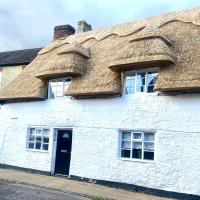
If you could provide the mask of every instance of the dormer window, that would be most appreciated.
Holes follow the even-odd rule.
[[[49,81],[48,94],[48,98],[51,99],[60,98],[64,98],[64,95],[68,87],[71,83],[72,79],[70,77],[66,77],[64,78],[50,79]]]
[[[158,73],[158,71],[156,70],[149,70],[147,71],[130,71],[126,72],[125,77],[125,94],[132,94],[144,92],[145,93],[153,93],[154,91],[154,85],[157,79]]]

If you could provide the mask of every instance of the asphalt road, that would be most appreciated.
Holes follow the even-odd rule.
[[[53,190],[30,186],[19,184],[13,183],[9,183],[0,181],[0,200],[89,200],[89,198],[84,197],[74,194],[70,194]]]

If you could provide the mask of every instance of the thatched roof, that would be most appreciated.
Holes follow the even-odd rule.
[[[175,55],[172,48],[172,42],[164,35],[157,29],[152,29],[148,31],[147,31],[134,35],[133,38],[130,38],[129,42],[130,43],[125,46],[116,54],[116,58],[109,64],[109,68],[114,71],[137,69],[140,69],[141,67],[152,68],[152,64],[160,66],[162,63],[162,65],[166,65],[170,63],[175,63]]]
[[[90,56],[90,54],[89,49],[85,48],[79,44],[77,43],[69,43],[68,45],[64,45],[58,49],[57,53],[54,53],[51,57],[51,59],[47,59],[46,61],[36,75],[37,78],[45,79],[47,78],[63,76],[78,76],[83,75],[87,67],[87,60]],[[39,55],[46,54],[45,50],[42,50],[39,54]]]
[[[57,40],[52,42],[40,52],[34,61],[12,82],[4,89],[0,93],[0,99],[39,98],[46,98],[46,80],[41,80],[35,76],[43,69],[49,69],[56,68],[65,69],[69,68],[75,71],[75,68],[79,70],[76,66],[70,66],[69,55],[80,55],[77,59],[77,64],[84,65],[84,69],[80,76],[74,77],[72,83],[66,92],[67,94],[75,97],[101,95],[120,95],[122,91],[121,83],[122,84],[120,71],[113,71],[108,67],[121,66],[119,70],[127,70],[122,68],[128,64],[133,63],[135,68],[146,67],[154,67],[156,63],[160,67],[160,71],[156,86],[156,89],[160,91],[168,91],[191,90],[195,89],[200,90],[200,44],[200,8],[196,8],[190,10],[175,12],[127,23],[114,26],[113,27],[80,33]],[[78,43],[80,48],[76,53],[72,46]],[[90,51],[90,57],[83,53],[86,49]]]

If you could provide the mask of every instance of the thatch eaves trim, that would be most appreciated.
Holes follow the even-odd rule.
[[[152,66],[158,67],[165,66],[168,64],[174,63],[175,62],[174,58],[169,55],[162,54],[158,54],[156,55],[143,55],[135,57],[127,58],[116,60],[110,63],[108,67],[113,71],[121,71],[134,70],[132,69],[137,70],[145,68],[152,68]]]

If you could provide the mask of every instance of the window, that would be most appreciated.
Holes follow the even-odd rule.
[[[154,92],[154,85],[157,79],[158,73],[158,71],[144,71],[142,72],[128,72],[126,73],[125,82],[125,94],[132,94],[141,92],[150,93]]]
[[[121,157],[124,158],[128,158],[144,160],[154,160],[154,133],[148,132],[144,132],[128,131],[124,131],[122,132],[121,133]]]
[[[27,145],[27,149],[32,149],[39,150],[48,151],[49,141],[49,129],[41,128],[29,128],[28,130]]]
[[[53,79],[49,80],[48,98],[52,99],[57,98],[63,98],[64,96],[64,94],[66,90],[71,83],[71,78],[61,78],[57,79]]]

